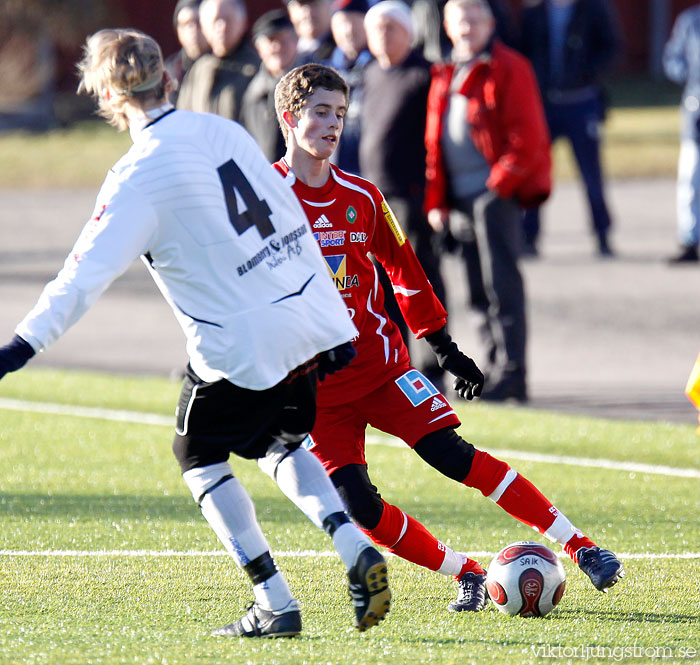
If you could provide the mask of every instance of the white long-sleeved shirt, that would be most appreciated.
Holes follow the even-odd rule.
[[[326,266],[297,198],[269,164],[255,142],[239,124],[217,116],[177,110],[166,113],[151,122],[131,126],[134,145],[110,171],[98,195],[92,218],[87,222],[57,277],[46,285],[37,303],[14,331],[40,352],[58,339],[138,257],[142,257],[184,331],[191,366],[203,380],[211,382],[224,378],[242,387],[259,391],[276,385],[293,369],[323,351],[352,339],[357,332],[335,287],[329,278]]]

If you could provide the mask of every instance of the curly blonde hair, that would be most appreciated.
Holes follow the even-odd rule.
[[[138,30],[130,29],[102,29],[88,38],[83,48],[83,57],[77,66],[81,78],[77,92],[92,95],[98,103],[98,113],[111,124],[124,131],[128,126],[125,105],[129,104],[141,107],[148,101],[166,101],[166,77],[161,49],[154,39]]]

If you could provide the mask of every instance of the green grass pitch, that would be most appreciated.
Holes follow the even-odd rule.
[[[8,408],[7,399],[170,414],[180,386],[165,380],[28,369],[5,378],[0,385],[0,664],[268,664],[537,663],[698,662],[700,655],[700,483],[699,478],[518,459],[507,460],[543,490],[575,523],[601,545],[631,556],[624,560],[628,576],[608,594],[598,593],[572,562],[564,561],[568,587],[560,605],[545,619],[509,618],[492,609],[469,616],[445,611],[455,592],[452,580],[391,557],[389,563],[394,606],[386,621],[364,634],[354,631],[344,571],[326,536],[301,515],[254,464],[232,458],[233,470],[253,496],[260,521],[281,567],[303,607],[304,633],[291,640],[258,641],[212,638],[209,630],[240,617],[252,596],[247,579],[227,556],[190,498],[170,449],[173,428]],[[700,469],[700,443],[693,426],[596,420],[520,409],[458,404],[463,436],[479,447],[506,450]],[[514,540],[532,539],[551,544],[507,515],[479,494],[442,477],[406,449],[381,444],[368,446],[369,471],[384,497],[424,522],[438,538],[459,550],[492,553]]]

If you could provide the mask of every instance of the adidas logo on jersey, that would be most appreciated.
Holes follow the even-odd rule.
[[[323,214],[314,222],[313,227],[314,229],[323,228],[327,228],[332,227],[332,224],[324,214]]]
[[[431,411],[435,411],[440,409],[446,406],[446,403],[442,400],[439,397],[435,396],[432,403],[431,407]]]

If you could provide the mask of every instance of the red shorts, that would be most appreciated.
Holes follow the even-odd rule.
[[[365,464],[365,431],[368,424],[384,432],[398,437],[412,447],[422,438],[428,434],[446,427],[458,427],[461,423],[448,401],[419,371],[408,367],[404,372],[387,381],[375,390],[357,400],[335,406],[318,408],[315,425],[311,435],[313,442],[311,449],[320,460],[329,475],[348,464]]]

